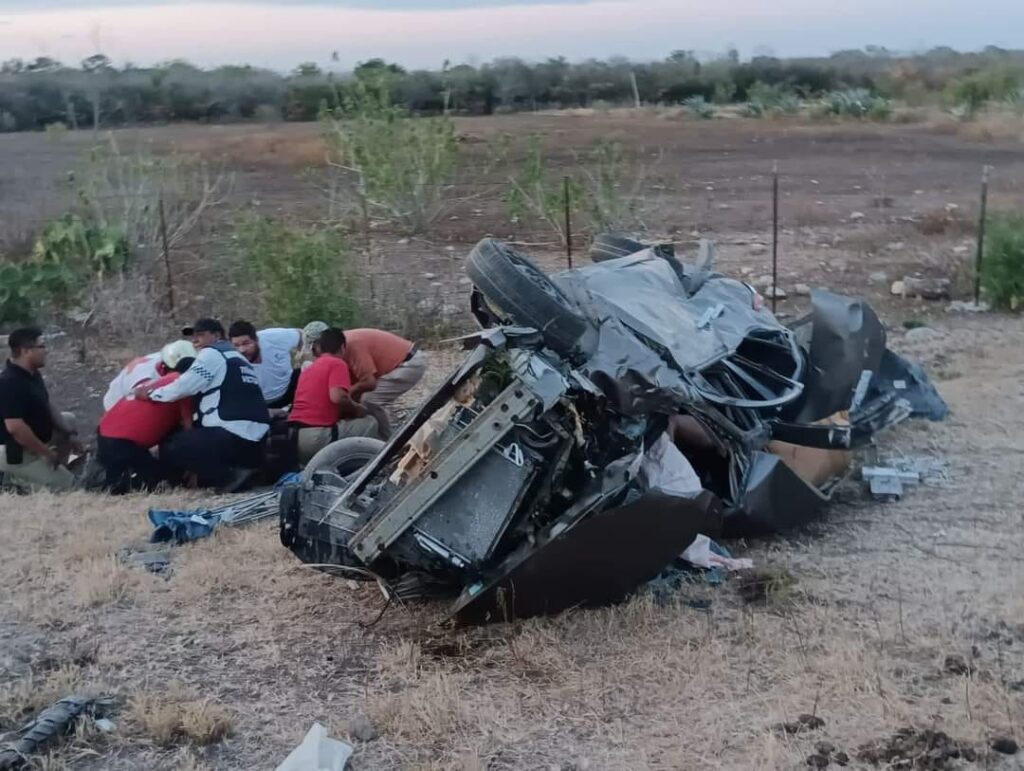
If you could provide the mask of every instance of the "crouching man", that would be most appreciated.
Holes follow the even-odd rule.
[[[339,328],[327,328],[313,345],[314,362],[302,371],[297,387],[293,406],[289,418],[289,425],[296,437],[298,461],[304,467],[318,451],[333,441],[343,438],[357,436],[377,436],[379,429],[377,420],[368,414],[365,408],[353,401],[349,393],[352,386],[349,369],[343,357],[345,346],[345,335]]]
[[[197,427],[174,435],[160,447],[160,457],[172,473],[194,473],[201,486],[215,487],[226,492],[232,492],[242,487],[255,470],[261,466],[264,456],[264,440],[269,429],[270,417],[254,367],[227,342],[224,328],[218,320],[206,318],[198,320],[192,329],[193,341],[198,353],[192,366],[174,382],[157,388],[147,384],[134,392],[137,398],[167,403],[198,395]]]
[[[46,365],[47,347],[38,328],[15,329],[7,339],[12,354],[0,376],[0,475],[5,483],[21,489],[70,490],[76,479],[66,465],[70,452],[83,452],[75,430],[73,414],[58,412],[52,404],[40,370]]]
[[[97,451],[98,460],[104,471],[106,488],[112,494],[117,495],[140,489],[151,491],[169,477],[162,460],[154,457],[150,450],[158,445],[181,428],[192,428],[192,398],[186,398],[176,402],[161,402],[130,398],[125,398],[118,401],[103,417],[98,428]],[[174,382],[191,367],[194,359],[186,356],[176,363],[174,371],[152,382],[153,389],[159,389]]]

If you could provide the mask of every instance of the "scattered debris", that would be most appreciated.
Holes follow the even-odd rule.
[[[329,738],[325,726],[315,722],[303,740],[276,769],[276,771],[343,771],[354,749],[344,742]]]
[[[1008,737],[999,737],[992,740],[991,747],[995,752],[1006,755],[1015,755],[1019,749],[1017,742],[1013,739]]]
[[[973,674],[974,669],[966,660],[962,655],[948,655],[944,662],[943,669],[946,673],[960,676]]]
[[[738,594],[748,603],[757,603],[772,604],[786,599],[798,581],[787,569],[780,567],[767,566],[739,572],[736,583]]]
[[[73,731],[78,720],[84,716],[101,719],[113,710],[115,702],[112,698],[94,698],[79,696],[73,696],[61,699],[45,709],[33,720],[19,730],[20,738],[0,750],[0,771],[11,771],[24,767],[28,762],[28,756],[43,752]]]
[[[779,724],[774,728],[777,732],[789,735],[793,735],[807,731],[819,730],[825,727],[826,723],[822,718],[812,714],[800,714],[796,721],[784,722]]]
[[[844,767],[849,764],[849,757],[847,753],[842,751],[838,751],[834,745],[828,742],[818,742],[815,746],[815,753],[811,755],[806,759],[806,763],[809,767],[822,769],[827,768],[833,763],[839,766]]]
[[[864,745],[858,750],[857,759],[875,765],[886,765],[891,768],[921,769],[925,771],[945,771],[958,767],[955,761],[975,762],[979,754],[969,744],[952,739],[943,732],[929,729],[919,730],[911,728],[902,728],[887,740]]]
[[[949,278],[932,278],[908,276],[903,279],[903,289],[900,294],[911,297],[917,297],[930,300],[942,300],[950,298],[951,282]]]
[[[946,311],[950,313],[986,313],[990,311],[990,307],[988,303],[984,301],[976,303],[973,301],[962,301],[958,300],[952,302],[947,306]]]

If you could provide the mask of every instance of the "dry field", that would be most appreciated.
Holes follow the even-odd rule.
[[[769,269],[765,243],[770,168],[777,158],[783,174],[782,288],[801,283],[868,295],[891,327],[893,346],[925,363],[954,412],[944,424],[908,424],[885,436],[878,452],[933,455],[947,463],[949,482],[912,489],[900,503],[878,505],[851,482],[819,526],[775,540],[729,545],[761,566],[788,570],[795,580],[761,602],[747,602],[737,585],[686,588],[667,604],[642,595],[622,607],[459,631],[438,624],[441,607],[392,607],[377,621],[383,602],[376,588],[304,569],[279,543],[272,525],[221,531],[206,542],[172,550],[171,573],[158,577],[121,561],[119,555],[146,540],[148,507],[199,504],[187,495],[107,499],[91,496],[0,498],[0,731],[70,691],[115,694],[123,700],[114,735],[84,728],[59,752],[35,762],[44,769],[273,769],[317,719],[341,739],[352,733],[355,769],[598,769],[803,768],[820,741],[850,755],[851,767],[872,767],[860,750],[905,728],[941,730],[979,752],[978,768],[1024,768],[1020,760],[989,753],[994,737],[1024,738],[1024,442],[1024,319],[998,316],[952,317],[939,305],[889,298],[887,282],[913,271],[963,277],[981,164],[996,165],[993,206],[1019,205],[1024,179],[1024,145],[1007,136],[962,136],[945,126],[812,126],[766,121],[697,122],[613,114],[462,120],[467,176],[497,133],[542,134],[560,165],[598,138],[619,139],[647,165],[645,201],[652,231],[688,240],[694,232],[718,239],[722,268],[758,277]],[[171,127],[133,133],[142,141],[217,158],[236,171],[237,200],[296,217],[321,205],[296,174],[319,157],[315,127]],[[457,263],[473,240],[487,233],[540,243],[534,250],[549,267],[561,259],[549,235],[515,229],[495,200],[473,199],[424,240],[376,233],[377,264],[418,284],[429,271],[458,296]],[[86,140],[0,135],[0,185],[7,236],[29,229],[34,217],[61,209],[59,178]],[[89,415],[111,369],[127,350],[125,340],[100,340],[82,363],[59,349],[48,374],[58,400]],[[914,345],[903,338],[902,321],[927,320],[938,334]],[[812,714],[825,724],[790,734],[777,727]],[[804,300],[792,291],[779,310],[794,315]]]

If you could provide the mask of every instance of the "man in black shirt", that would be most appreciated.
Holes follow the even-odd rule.
[[[16,487],[57,491],[71,489],[75,478],[65,465],[71,450],[81,451],[72,422],[74,416],[54,410],[40,371],[46,364],[47,350],[40,328],[22,328],[12,332],[8,338],[11,355],[0,375],[0,472],[5,482]]]

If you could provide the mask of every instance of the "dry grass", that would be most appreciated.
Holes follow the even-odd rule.
[[[183,137],[172,145],[175,151],[190,155],[196,155],[210,161],[219,162],[230,168],[252,169],[261,168],[302,169],[311,167],[323,168],[327,154],[326,146],[318,133],[308,131],[308,126],[247,127],[243,130],[211,131],[201,135]]]
[[[233,728],[233,719],[230,712],[222,705],[209,699],[200,698],[177,683],[164,691],[139,693],[130,698],[126,719],[132,730],[162,747],[180,744],[189,744],[202,747],[218,742],[231,735]]]
[[[980,747],[995,734],[1019,735],[1024,713],[1024,607],[1024,525],[1018,505],[1024,481],[1006,465],[1024,451],[1017,391],[1024,374],[1020,319],[971,318],[940,319],[943,340],[907,352],[930,367],[965,373],[940,383],[955,411],[948,423],[905,426],[885,442],[911,454],[939,454],[948,460],[953,485],[915,487],[901,503],[884,506],[863,500],[856,487],[843,491],[826,525],[782,539],[737,548],[761,565],[783,565],[797,580],[773,581],[772,602],[749,604],[735,583],[719,589],[694,587],[664,606],[643,595],[620,607],[460,631],[434,625],[442,607],[395,608],[369,629],[382,603],[377,587],[347,583],[300,567],[278,543],[272,522],[240,531],[225,529],[206,541],[172,550],[172,574],[166,579],[132,569],[126,579],[113,559],[120,547],[146,535],[147,506],[194,506],[188,495],[113,500],[83,495],[0,499],[10,538],[1,546],[0,583],[7,591],[0,603],[0,716],[15,723],[55,698],[98,681],[128,700],[117,737],[88,768],[246,769],[273,766],[291,750],[316,719],[343,738],[354,715],[368,715],[378,738],[354,744],[362,768],[778,769],[802,767],[817,741],[828,741],[852,755],[862,743],[885,739],[901,726],[932,727]],[[787,736],[774,728],[807,712],[826,721],[822,729]],[[948,674],[942,662],[955,653],[975,667],[971,677]],[[73,763],[73,746],[42,762]],[[686,602],[710,598],[710,611],[696,610]]]

